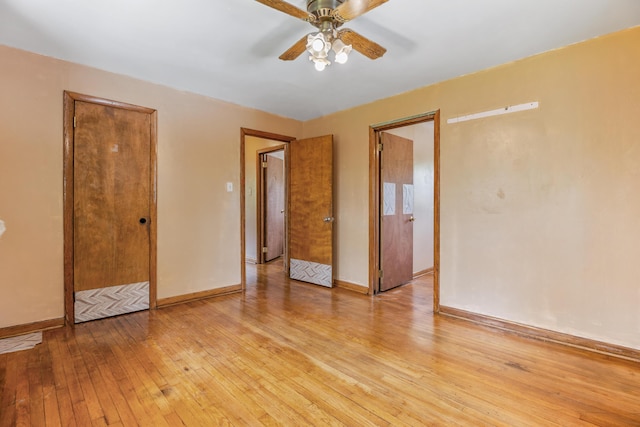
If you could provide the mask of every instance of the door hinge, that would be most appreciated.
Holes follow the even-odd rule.
[[[75,115],[73,118],[73,128],[76,128],[77,126],[77,119]]]
[[[262,162],[262,168],[267,168],[267,162]]]
[[[383,151],[383,145],[384,144],[380,143],[378,145],[378,151],[381,152]]]
[[[263,247],[262,250],[263,253],[267,253],[268,252],[268,248],[267,247]]]
[[[382,279],[383,277],[383,271],[381,268],[378,272],[379,278]]]

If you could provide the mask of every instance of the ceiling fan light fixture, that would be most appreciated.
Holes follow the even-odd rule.
[[[329,59],[330,50],[335,50],[331,57],[338,63],[343,64],[348,61],[349,54],[353,47],[356,51],[373,60],[380,58],[385,54],[386,49],[352,30],[345,28],[338,30],[343,24],[356,18],[387,2],[389,0],[305,0],[306,6],[306,11],[292,4],[292,0],[256,0],[256,1],[274,9],[309,23],[316,28],[315,32],[302,37],[279,57],[283,61],[293,61],[305,52],[312,54],[312,58]],[[322,69],[322,64],[317,67]]]
[[[309,59],[314,62],[315,69],[318,71],[323,71],[326,67],[327,66],[331,64],[331,62],[325,58],[321,57],[313,56],[312,54]]]
[[[331,48],[331,43],[326,39],[325,35],[321,32],[316,32],[308,35],[307,40],[307,50],[313,55],[326,56]]]
[[[315,69],[318,71],[322,71],[326,68],[326,64],[325,63],[320,61],[316,61],[315,65]]]
[[[346,45],[343,41],[339,39],[335,39],[333,43],[332,48],[335,54],[335,62],[341,64],[345,64],[348,60],[348,56],[352,49],[352,45]]]
[[[324,50],[325,46],[325,42],[319,39],[317,39],[313,41],[312,45],[312,49],[317,52],[320,52]]]

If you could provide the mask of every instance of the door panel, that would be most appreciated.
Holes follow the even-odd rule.
[[[265,256],[265,263],[283,255],[284,249],[284,161],[272,155],[265,155],[267,165],[265,173],[266,190],[265,223],[265,241],[267,249]]]
[[[290,278],[329,287],[333,285],[333,143],[332,135],[290,142],[290,177],[289,181],[290,195],[290,206],[289,215],[290,237],[289,252]]]
[[[413,279],[413,141],[383,132],[381,136],[383,147],[381,155],[382,159],[381,180],[382,185],[381,194],[382,205],[381,214],[381,268],[383,272],[380,282],[380,291],[388,290],[408,282]]]
[[[76,126],[74,133],[74,288],[76,295],[76,322],[148,308],[149,262],[150,245],[149,232],[150,206],[150,165],[151,121],[150,114],[80,101],[75,101]]]

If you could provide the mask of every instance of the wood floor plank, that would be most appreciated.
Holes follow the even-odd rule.
[[[239,340],[239,334],[229,335],[222,331],[217,331],[216,336],[217,348],[209,350],[210,357],[220,357],[233,359],[233,363],[229,364],[229,369],[222,372],[211,370],[206,372],[220,381],[224,381],[224,385],[231,394],[237,399],[242,399],[246,395],[254,401],[244,406],[249,408],[260,407],[281,424],[289,425],[295,424],[295,420],[305,416],[311,422],[323,423],[334,422],[334,418],[327,420],[326,414],[320,415],[313,411],[313,403],[305,399],[290,387],[280,387],[282,382],[274,378],[269,382],[270,375],[268,371],[262,368],[264,362],[252,352],[248,350],[251,346],[246,344],[245,340]],[[252,414],[264,422],[267,414]],[[288,396],[285,404],[279,397],[284,395]]]
[[[185,373],[182,375],[191,376],[193,372],[202,369],[202,364],[194,360],[196,358],[183,352],[181,355],[181,359],[178,360],[179,365]],[[268,405],[264,405],[256,415],[257,418],[261,420],[275,420],[272,414],[273,411],[272,404]],[[246,387],[248,388],[243,388],[243,395],[247,397],[250,401],[252,396],[258,391],[254,388]],[[198,399],[199,405],[204,408],[208,407],[206,399]],[[186,345],[186,342],[182,341],[182,339],[176,339],[174,344],[181,345],[179,344]],[[249,406],[256,408],[257,406],[254,400]],[[165,348],[171,348],[173,344],[165,344]],[[233,372],[227,372],[226,375],[233,375]],[[275,396],[272,396],[272,401],[276,402]],[[196,390],[191,389],[193,394]]]
[[[18,353],[16,370],[17,378],[15,394],[15,422],[16,426],[31,426],[31,421],[29,393],[30,388],[28,372],[28,360],[33,352],[22,352]]]
[[[48,343],[45,343],[37,347],[41,354],[38,365],[40,369],[42,378],[42,388],[44,409],[45,425],[55,427],[60,427],[61,425],[60,415],[56,391],[55,378],[52,363],[52,357]]]
[[[171,415],[170,420],[177,416],[170,402],[167,398],[170,388],[165,378],[158,372],[152,359],[155,359],[157,349],[153,345],[141,346],[137,345],[133,352],[128,355],[127,359],[134,367],[139,384],[144,390],[140,392],[147,408],[155,412],[159,412],[166,419],[165,415]],[[121,316],[119,319],[121,323],[120,333],[127,333],[138,334],[135,328],[139,327],[130,316]]]
[[[409,381],[417,379],[421,376],[415,370],[402,368],[404,360],[398,360],[394,367],[401,368],[400,372],[394,369],[386,370],[384,375],[379,375],[374,372],[369,372],[365,375],[357,374],[357,369],[352,371],[350,367],[355,359],[364,364],[371,364],[371,361],[367,362],[364,356],[347,355],[348,342],[344,342],[339,349],[335,348],[331,352],[332,343],[322,343],[317,352],[313,352],[313,337],[309,341],[303,336],[297,336],[296,330],[290,330],[284,335],[289,335],[295,342],[303,343],[307,354],[313,354],[312,365],[308,370],[312,378],[321,376],[323,372],[331,372],[332,376],[331,381],[328,381],[332,388],[337,388],[342,381],[345,387],[339,390],[343,395],[348,396],[353,400],[357,398],[357,389],[362,388],[368,395],[389,396],[391,401],[396,392],[393,380],[395,376],[408,377]],[[391,409],[385,416],[389,420],[389,414],[394,412],[398,419],[392,418],[394,422],[417,425],[422,425],[422,416],[426,413],[430,413],[430,418],[434,421],[446,422],[452,416],[464,419],[464,415],[453,408],[441,405],[433,408],[432,401],[424,400],[418,401],[405,398],[402,408]],[[386,401],[378,399],[376,407],[380,407]],[[338,363],[334,367],[330,366],[334,361]],[[472,412],[466,407],[466,413]],[[303,362],[298,361],[295,365],[299,365]],[[379,381],[369,381],[375,378]],[[434,398],[433,403],[439,400]]]
[[[296,379],[287,392],[288,402],[292,402],[292,397],[296,397],[303,402],[304,407],[298,407],[300,416],[305,416],[305,412],[308,413],[310,407],[318,411],[321,409],[312,402],[317,401],[325,401],[317,395],[318,388],[326,387],[321,377],[322,372],[316,369],[316,362],[311,362],[307,360],[295,360],[295,371],[291,371],[291,365],[285,363],[286,359],[278,355],[288,350],[286,345],[279,345],[274,342],[274,336],[267,337],[256,334],[242,334],[235,337],[236,341],[242,340],[244,348],[254,347],[254,351],[259,351],[261,347],[272,352],[264,354],[263,358],[272,362],[267,368],[260,371],[260,378],[270,380],[273,387],[278,387],[281,383],[277,378],[285,375]],[[353,405],[351,417],[356,417],[343,420],[349,424],[368,425],[384,425],[386,421],[380,418],[376,418],[375,414],[368,410],[357,405]],[[351,387],[358,384],[354,382],[349,382],[341,391],[345,397],[352,395]],[[329,387],[334,390],[338,387],[335,378],[331,378]],[[386,419],[398,420],[389,412],[396,412],[395,409],[385,413]],[[306,377],[313,378],[314,384],[309,386],[304,379]],[[365,414],[370,419],[358,418],[357,413]],[[319,419],[318,423],[329,421]],[[327,388],[324,392],[331,393]],[[284,394],[280,391],[279,395]]]
[[[402,287],[374,297],[287,280],[278,262],[248,267],[246,293],[190,302],[154,311],[140,312],[45,332],[43,344],[33,349],[0,356],[0,426],[35,425],[66,426],[151,426],[251,425],[420,426],[426,425],[505,426],[640,426],[640,364],[524,337],[453,318],[432,315],[432,276],[424,276]]]
[[[118,420],[125,425],[137,425],[137,418],[133,413],[132,408],[139,408],[139,403],[136,397],[123,392],[127,389],[127,379],[116,380],[114,373],[117,365],[112,358],[107,357],[107,352],[103,349],[93,360],[86,359],[96,367],[101,379],[101,383],[103,388],[102,393],[106,392],[109,394],[118,414]],[[146,415],[143,410],[139,416],[144,419]],[[92,376],[92,380],[96,385],[96,378]],[[110,424],[113,424],[113,419],[110,418]]]
[[[206,398],[189,376],[184,369],[184,355],[181,355],[180,347],[176,347],[172,340],[163,344],[163,351],[158,352],[150,361],[157,369],[163,384],[160,392],[168,399],[168,407],[178,415],[183,422],[197,422],[203,425],[215,424],[224,425],[229,424],[228,418],[224,413],[220,413],[216,408],[212,408]],[[190,401],[191,405],[184,405],[183,401]],[[176,356],[171,359],[170,354]]]
[[[93,420],[104,418],[105,414],[97,395],[86,368],[80,347],[83,345],[77,339],[84,333],[82,328],[75,327],[68,332],[60,342],[59,348],[61,355],[60,363],[62,363],[77,424],[80,425],[90,425]],[[91,351],[88,347],[86,351]]]
[[[9,427],[16,426],[16,406],[15,405],[7,407],[0,408],[0,427]]]
[[[341,374],[340,370],[331,368],[318,359],[325,356],[328,362],[337,358],[340,353],[344,353],[344,346],[349,344],[345,342],[338,344],[340,347],[340,352],[336,354],[337,348],[331,351],[331,347],[335,345],[331,342],[322,343],[318,353],[316,353],[311,365],[307,369],[310,377],[314,378],[322,375],[324,371],[331,370],[334,375],[340,380],[346,380],[346,386],[354,390],[353,386],[357,386],[362,384]],[[298,335],[295,329],[284,330],[280,325],[280,331],[274,330],[268,338],[278,340],[278,345],[282,347],[281,351],[285,351],[289,348],[286,342],[291,338],[291,342],[302,343],[307,354],[312,353],[314,338],[310,338],[306,335],[313,335],[313,332],[307,331],[305,335]],[[413,405],[413,412],[419,414],[429,406],[429,402],[425,401],[414,401],[409,403],[405,402],[405,407],[409,405]],[[403,419],[404,423],[412,423],[418,425],[422,424],[421,419]],[[340,368],[344,371],[345,367],[350,365],[353,362],[349,360],[343,360],[344,364]],[[419,375],[407,368],[407,373],[416,379]],[[377,395],[383,395],[391,392],[387,390],[376,390]],[[340,382],[335,380],[335,378],[328,382],[334,387]],[[304,361],[296,361],[296,366],[304,365]],[[407,418],[406,414],[402,411],[400,416]],[[352,393],[343,390],[342,393],[345,395]],[[439,407],[438,416],[442,411],[443,407]],[[253,337],[252,341],[260,341]],[[354,420],[346,420],[351,424]],[[461,418],[461,413],[456,415]],[[285,332],[280,335],[281,330]],[[317,385],[316,387],[322,387],[322,385]],[[314,328],[319,329],[317,325]]]
[[[41,368],[40,353],[44,346],[38,346],[38,348],[30,352],[28,360],[27,372],[29,383],[29,404],[30,424],[33,426],[45,426],[45,421],[44,392],[43,387],[42,373]]]
[[[75,424],[79,426],[91,425],[91,419],[77,375],[73,359],[71,357],[67,342],[72,339],[70,331],[66,330],[57,330],[45,332],[46,342],[50,348],[56,388],[56,396],[58,400],[58,406],[60,414],[65,426]]]
[[[136,417],[137,423],[142,424],[149,422],[155,426],[169,426],[161,413],[162,407],[156,404],[160,399],[154,399],[152,395],[149,391],[149,386],[155,393],[160,393],[159,389],[153,386],[150,378],[146,375],[146,371],[140,368],[140,363],[133,349],[127,344],[130,344],[123,332],[128,330],[127,322],[123,322],[123,316],[117,319],[117,326],[111,330],[112,338],[116,344],[109,347],[113,355],[112,357],[117,360],[122,369],[118,383],[120,389],[127,403],[131,408]]]
[[[14,353],[0,355],[0,361],[2,364],[2,374],[0,390],[3,392],[0,395],[0,410],[7,415],[0,418],[3,422],[7,420],[7,426],[9,421],[9,408],[11,408],[11,423],[15,423],[15,408],[17,384],[17,371],[16,367],[18,354]]]
[[[180,426],[185,426],[187,425],[183,423],[181,418],[175,412],[171,412],[170,414],[164,415],[164,417],[168,425],[175,427]]]
[[[93,359],[91,355],[92,352],[98,351],[98,344],[91,338],[89,329],[92,325],[83,324],[76,327],[76,331],[75,340],[69,341],[69,347],[73,356],[74,364],[82,391],[86,405],[88,409],[92,423],[101,423],[103,419],[108,425],[119,421],[119,416],[110,394],[106,392],[106,388],[102,380],[99,369],[92,363]]]
[[[64,427],[76,426],[77,425],[74,413],[74,409],[69,396],[67,388],[54,388],[52,393],[49,398],[47,405],[53,405],[53,400],[57,404],[58,412],[58,424]],[[55,425],[55,421],[50,421],[48,416],[47,418],[47,423],[51,423],[51,425]],[[88,411],[87,413],[87,420],[88,418]]]

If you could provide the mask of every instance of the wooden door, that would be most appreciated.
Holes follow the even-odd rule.
[[[332,135],[290,142],[289,209],[289,264],[290,278],[329,287],[333,287],[333,141]]]
[[[279,158],[272,154],[265,154],[266,161],[262,164],[266,164],[265,177],[265,227],[264,231],[266,252],[265,253],[265,263],[283,255],[284,249],[284,160]]]
[[[150,248],[150,162],[152,122],[150,114],[143,112],[82,101],[75,101],[73,147],[73,278],[75,323],[146,309],[149,307]]]
[[[381,232],[381,268],[380,291],[388,290],[408,282],[413,279],[413,141],[383,132],[380,139],[383,145],[381,156],[381,218],[380,222]]]

